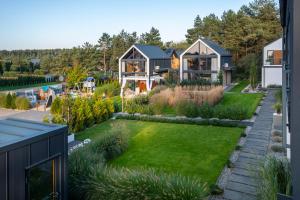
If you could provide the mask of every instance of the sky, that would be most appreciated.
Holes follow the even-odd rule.
[[[213,13],[220,17],[224,11],[230,9],[237,11],[243,4],[247,4],[252,0],[149,0],[46,0],[0,0],[0,50],[27,49],[71,48],[75,46],[81,45],[85,42],[89,42],[95,44],[104,31],[110,34],[117,34],[123,29],[128,32],[136,31],[139,34],[149,31],[152,26],[159,29],[163,41],[173,41],[177,42],[185,39],[186,30],[192,27],[194,19],[199,14],[201,18]]]

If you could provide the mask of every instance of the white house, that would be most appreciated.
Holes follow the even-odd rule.
[[[180,55],[180,77],[181,81],[184,80],[194,80],[200,78],[209,80],[213,82],[218,81],[218,75],[222,70],[223,74],[223,82],[225,86],[231,83],[232,63],[232,57],[229,51],[228,51],[213,41],[203,37],[201,37],[193,44]]]
[[[271,85],[276,85],[281,86],[282,84],[282,38],[281,38],[264,47],[263,54],[262,78],[262,87],[266,88]]]

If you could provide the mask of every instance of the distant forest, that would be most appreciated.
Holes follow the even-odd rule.
[[[137,43],[157,45],[164,49],[168,48],[183,49],[187,47],[201,36],[207,37],[231,51],[235,64],[242,67],[248,55],[256,55],[258,62],[264,46],[280,37],[282,33],[280,22],[278,6],[274,0],[255,0],[252,2],[243,6],[236,12],[232,10],[225,11],[221,17],[211,14],[203,18],[198,15],[194,21],[194,26],[187,30],[186,40],[178,43],[171,41],[163,43],[158,29],[152,27],[150,31],[139,35],[135,32],[129,33],[123,30],[117,35],[110,35],[104,32],[99,39],[97,44],[91,44],[87,42],[80,46],[69,49],[28,50],[18,50],[8,51],[4,50],[0,51],[0,75],[8,75],[14,73],[32,73],[41,75],[50,73],[53,74],[64,74],[71,68],[76,65],[88,71],[118,71],[118,59],[132,44]],[[41,62],[35,62],[37,58]]]

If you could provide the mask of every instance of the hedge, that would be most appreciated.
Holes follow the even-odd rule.
[[[45,83],[46,81],[45,77],[41,76],[17,76],[19,77],[4,78],[0,78],[0,87],[9,87],[18,86],[29,85],[41,83]]]
[[[131,114],[116,114],[116,119],[136,120],[145,121],[155,122],[166,123],[186,124],[205,125],[209,125],[227,127],[239,127],[244,128],[247,126],[252,124],[253,122],[234,120],[228,120],[213,118],[209,119],[197,118],[177,117],[165,117],[149,115]]]

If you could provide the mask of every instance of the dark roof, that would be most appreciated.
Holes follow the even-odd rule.
[[[175,52],[178,57],[185,51],[181,49],[177,49],[177,50],[173,48],[168,48],[170,49],[165,50],[165,52],[170,58],[175,50]]]
[[[39,138],[51,134],[55,134],[61,129],[66,130],[67,128],[66,126],[42,123],[24,120],[8,118],[4,120],[0,120],[0,152],[8,148],[23,142],[25,143],[29,143],[29,141],[35,141],[32,139],[37,138]]]
[[[160,47],[151,45],[135,44],[134,46],[138,49],[150,59],[156,59],[169,58],[168,56]]]
[[[169,48],[165,50],[165,54],[166,53],[168,57],[171,57],[173,53],[175,50],[174,48]]]
[[[231,53],[227,50],[225,49],[215,42],[206,38],[202,37],[200,39],[215,51],[222,56],[231,56]]]

